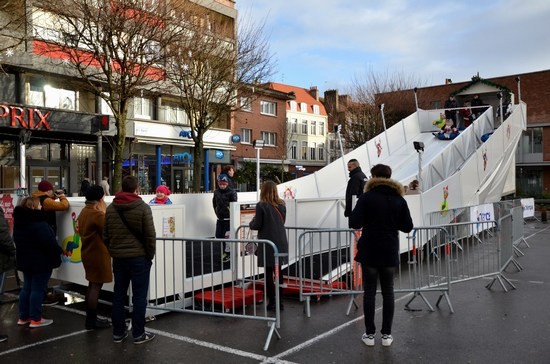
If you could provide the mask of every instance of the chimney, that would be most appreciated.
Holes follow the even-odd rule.
[[[452,84],[452,80],[450,78],[446,78],[445,81],[445,85],[447,85]]]
[[[309,90],[310,95],[317,101],[319,101],[319,94],[317,86],[311,86]]]

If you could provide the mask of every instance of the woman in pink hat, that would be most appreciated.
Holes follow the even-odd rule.
[[[167,186],[163,185],[159,185],[156,189],[156,196],[148,203],[152,205],[161,204],[172,204],[172,201],[171,201],[168,196],[172,193],[171,192]]]

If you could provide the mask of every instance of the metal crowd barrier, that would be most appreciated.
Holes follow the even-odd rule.
[[[278,276],[274,278],[275,288],[276,311],[267,310],[266,289],[264,282],[264,269],[257,265],[258,246],[272,246],[276,265],[283,254],[279,254],[275,244],[267,240],[217,239],[157,238],[156,252],[151,273],[148,302],[148,315],[167,311],[256,320],[267,322],[268,331],[263,350],[267,350],[274,332],[280,340],[280,303]],[[224,244],[229,244],[231,248],[231,256],[229,261],[224,261]],[[263,249],[263,257],[265,262],[267,248]]]

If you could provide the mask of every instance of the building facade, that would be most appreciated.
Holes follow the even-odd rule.
[[[97,183],[105,176],[112,176],[114,152],[112,138],[116,133],[110,109],[104,101],[89,90],[76,75],[60,63],[56,51],[44,52],[67,41],[68,36],[55,27],[55,14],[47,14],[41,7],[41,1],[26,1],[23,7],[14,12],[11,8],[0,14],[0,116],[0,189],[8,190],[25,187],[32,191],[42,179],[47,179],[57,188],[63,188],[70,194],[78,193],[81,181],[86,177]],[[124,153],[123,174],[132,174],[139,177],[142,193],[152,193],[158,183],[166,184],[175,192],[190,192],[193,178],[201,178],[202,190],[211,190],[212,184],[208,177],[211,166],[204,166],[202,176],[193,176],[193,141],[189,138],[191,127],[187,116],[178,103],[178,98],[168,92],[151,91],[144,89],[140,95],[129,102],[126,128],[126,149]],[[232,121],[230,117],[214,125],[204,136],[205,164],[228,164],[232,158],[231,127]],[[212,23],[216,21],[235,27],[237,14],[234,1],[217,0],[192,2],[205,8],[204,26],[215,28]]]

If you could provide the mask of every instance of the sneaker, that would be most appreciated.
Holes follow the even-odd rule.
[[[361,339],[365,345],[371,347],[375,345],[375,335],[373,334],[365,334],[367,333],[363,334]]]
[[[59,302],[58,300],[54,298],[50,298],[50,296],[49,296],[42,302],[42,306],[47,307],[49,307],[57,305]]]
[[[141,344],[149,341],[155,338],[155,334],[148,332],[144,332],[140,337],[136,338],[134,338],[134,344]]]
[[[393,339],[392,335],[382,335],[382,345],[387,347],[392,345]]]
[[[0,335],[0,342],[2,342],[7,341],[8,337],[7,335]]]
[[[23,326],[30,323],[32,321],[29,319],[25,319],[27,320],[21,319],[20,319],[17,321],[17,325],[22,326]]]
[[[223,253],[222,260],[223,263],[226,263],[230,261],[230,254],[228,253]]]
[[[127,331],[122,335],[113,335],[113,341],[116,343],[120,343],[125,340],[128,336],[128,332]]]
[[[53,321],[52,319],[47,319],[43,318],[39,321],[31,320],[29,327],[32,328],[36,328],[50,325],[54,322]]]

